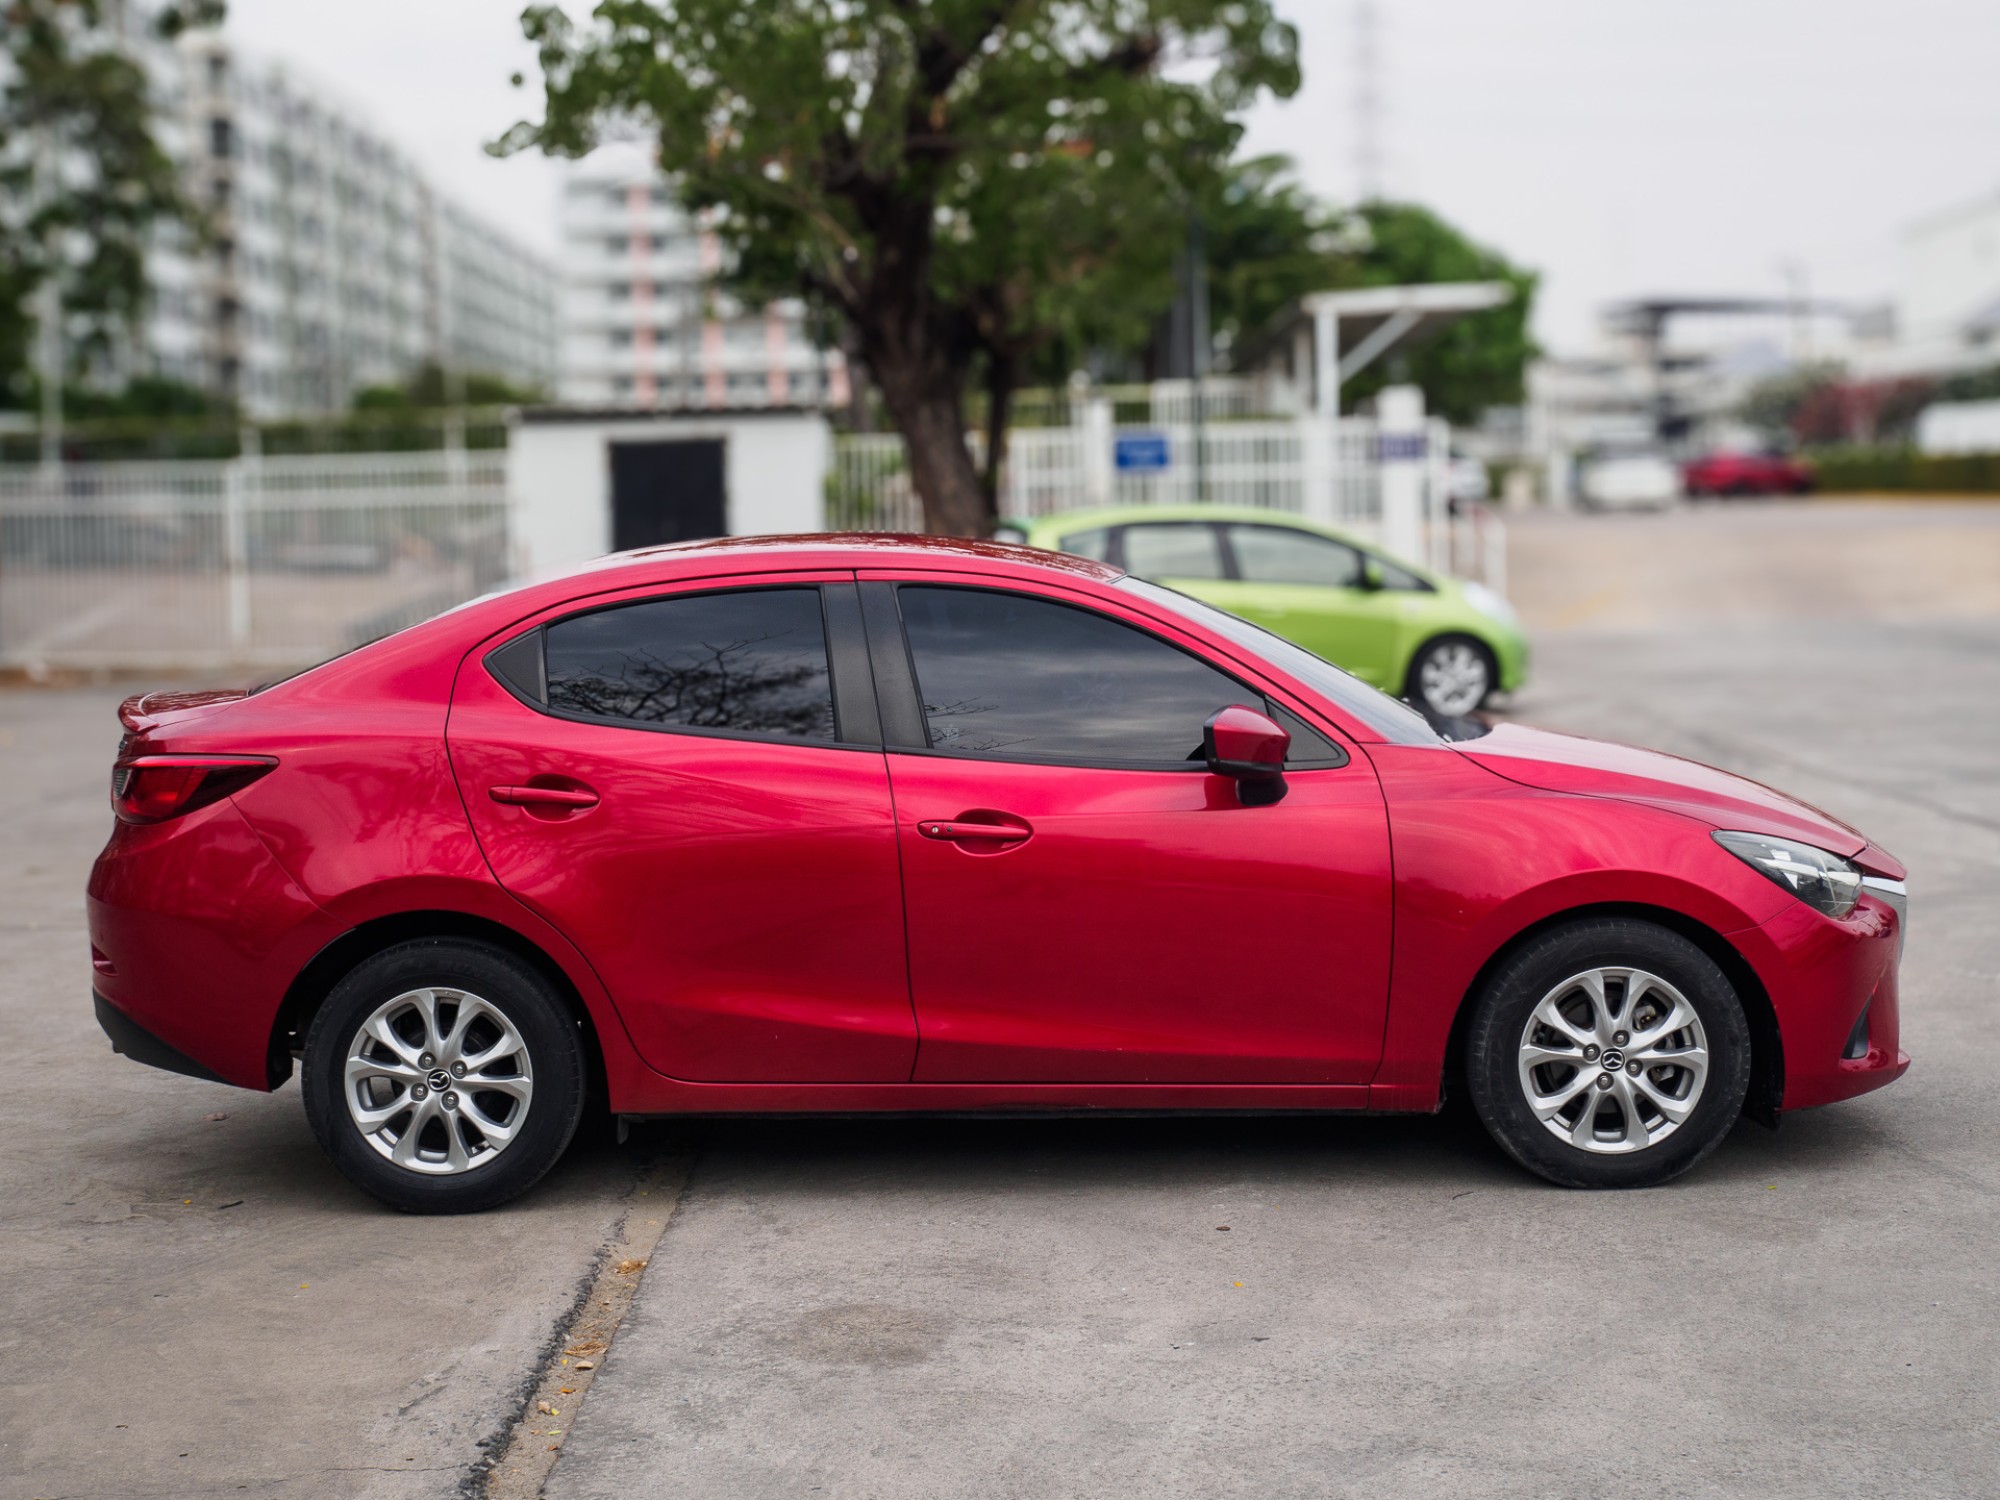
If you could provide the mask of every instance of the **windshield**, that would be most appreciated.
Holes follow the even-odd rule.
[[[1116,585],[1198,623],[1299,680],[1394,744],[1435,746],[1442,738],[1415,709],[1365,684],[1328,661],[1256,625],[1178,591],[1128,575]]]

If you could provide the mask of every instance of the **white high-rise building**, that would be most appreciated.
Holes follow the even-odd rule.
[[[174,234],[150,262],[155,293],[148,338],[155,369],[236,401],[247,415],[269,417],[344,411],[358,389],[401,381],[423,365],[497,376],[522,387],[551,390],[555,379],[555,275],[550,266],[441,196],[389,141],[284,66],[244,59],[216,32],[186,35],[174,51],[178,75],[160,87],[162,140],[180,163],[190,196],[206,210],[211,228],[205,244]]]
[[[724,262],[718,235],[683,211],[645,152],[633,145],[604,148],[568,170],[563,186],[559,213],[562,270],[559,396],[569,405],[648,410],[838,405],[847,400],[846,370],[838,352],[814,346],[799,302],[781,300],[761,309],[745,308],[714,286]]]

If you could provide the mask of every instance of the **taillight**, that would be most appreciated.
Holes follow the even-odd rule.
[[[162,754],[119,761],[112,770],[112,807],[121,820],[139,825],[166,821],[205,806],[250,784],[277,766],[276,758],[263,756]]]

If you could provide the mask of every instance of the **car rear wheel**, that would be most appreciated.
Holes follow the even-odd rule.
[[[1521,1164],[1552,1182],[1569,1187],[1645,1187],[1667,1181],[1685,1171],[1718,1145],[1740,1115],[1750,1077],[1750,1036],[1742,1004],[1721,969],[1694,942],[1648,922],[1596,917],[1554,929],[1531,940],[1499,967],[1477,999],[1466,1046],[1467,1081],[1475,1109],[1495,1140]]]
[[[1498,675],[1491,652],[1481,643],[1464,634],[1434,638],[1419,649],[1408,672],[1407,693],[1415,701],[1439,717],[1454,718],[1474,712],[1497,687]]]
[[[302,1086],[309,1123],[321,1146],[345,1176],[392,1207],[408,1212],[467,1212],[493,1207],[526,1192],[565,1151],[582,1113],[585,1055],[577,1023],[544,977],[503,950],[463,940],[427,939],[397,945],[361,963],[337,985],[315,1017],[305,1043]]]

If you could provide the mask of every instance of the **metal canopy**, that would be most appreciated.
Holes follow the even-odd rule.
[[[1290,346],[1313,374],[1316,412],[1327,417],[1338,415],[1340,386],[1385,355],[1421,344],[1461,317],[1503,306],[1513,299],[1513,289],[1505,282],[1437,283],[1322,291],[1306,295],[1255,342],[1258,348],[1273,351]]]

